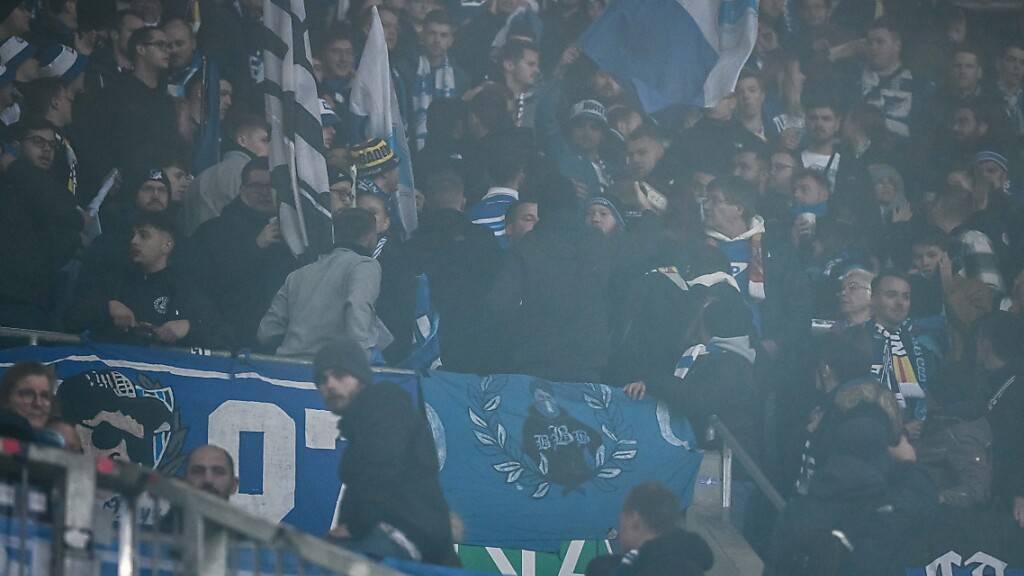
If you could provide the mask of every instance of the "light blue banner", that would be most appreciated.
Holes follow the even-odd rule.
[[[604,540],[615,526],[623,498],[632,486],[650,480],[662,480],[688,502],[700,461],[688,423],[651,402],[630,402],[619,392],[601,385],[551,383],[524,376],[481,377],[437,372],[423,379],[411,374],[377,374],[402,385],[418,402],[422,395],[442,464],[442,483],[450,506],[466,524],[463,544],[556,552],[566,540]],[[226,448],[237,462],[240,487],[232,502],[269,521],[283,521],[318,536],[328,533],[341,489],[336,470],[345,442],[337,437],[337,418],[324,408],[308,365],[216,358],[155,349],[93,344],[71,347],[28,347],[0,352],[0,371],[18,360],[36,360],[55,365],[60,381],[56,396],[90,452],[149,465],[168,475],[178,474],[189,451],[207,441]]]
[[[599,540],[613,536],[621,506],[630,488],[640,483],[657,480],[666,484],[688,504],[703,454],[697,451],[690,424],[682,417],[674,418],[664,406],[630,400],[619,390],[602,385],[553,383],[521,375],[504,375],[476,378],[438,373],[422,381],[422,393],[442,462],[442,483],[451,509],[461,517],[466,528],[463,543],[556,552],[566,539]]]

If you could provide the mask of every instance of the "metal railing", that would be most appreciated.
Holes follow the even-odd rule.
[[[312,365],[312,357],[281,356],[243,351],[215,350],[211,349],[161,346],[159,350],[167,350],[208,357],[221,358],[236,358],[242,360],[247,360],[305,365]],[[31,346],[37,346],[44,343],[55,344],[73,345],[87,343],[81,336],[59,332],[43,331],[0,326],[0,339],[20,340]],[[410,370],[390,367],[372,367],[375,373],[405,374],[410,375],[416,373]]]
[[[731,508],[732,492],[732,471],[734,457],[747,473],[758,488],[775,508],[780,511],[786,506],[785,500],[768,479],[765,474],[735,437],[726,425],[714,414],[709,419],[709,426],[714,432],[716,438],[720,439],[722,444],[721,457],[722,508],[727,511]]]
[[[17,553],[13,560],[9,551],[4,573],[80,576],[114,572],[119,576],[142,574],[222,576],[242,574],[333,574],[359,576],[398,576],[397,572],[337,546],[284,525],[274,524],[249,514],[223,500],[138,465],[91,458],[57,449],[4,438],[0,440],[0,474],[9,487],[14,479],[13,506],[7,506],[8,528],[14,527],[16,544],[6,546]],[[106,494],[120,501],[115,515],[105,515],[97,504],[97,497]],[[159,512],[144,522],[139,509],[152,504]],[[117,537],[107,548],[99,535],[107,528]],[[38,552],[49,546],[49,566],[40,566],[47,555]]]

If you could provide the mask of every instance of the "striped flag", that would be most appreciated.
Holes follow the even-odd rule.
[[[327,195],[329,189],[318,94],[312,70],[310,45],[304,0],[264,0],[263,22],[266,29],[263,57],[265,79],[263,83],[267,117],[271,127],[269,160],[273,184],[280,200],[280,226],[282,235],[290,250],[297,256],[308,251],[313,255],[329,251],[334,243],[330,211],[318,201]]]
[[[411,156],[404,123],[399,110],[383,29],[376,6],[372,10],[371,26],[358,67],[353,80],[350,101],[350,111],[355,118],[355,145],[374,137],[386,140],[400,161],[399,168],[400,186],[391,207],[401,226],[406,238],[417,228],[417,215],[415,201]]]

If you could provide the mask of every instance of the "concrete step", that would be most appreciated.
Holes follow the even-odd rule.
[[[722,508],[721,495],[721,456],[719,452],[705,452],[694,491],[693,504],[687,509],[686,528],[702,536],[714,552],[715,564],[707,576],[759,576],[763,571],[763,563],[738,530],[729,522],[727,512]]]

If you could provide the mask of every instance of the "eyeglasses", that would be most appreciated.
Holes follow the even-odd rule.
[[[847,293],[852,292],[859,290],[866,290],[870,291],[870,286],[863,284],[852,283],[850,284],[841,286],[838,291],[839,294]]]
[[[52,403],[53,400],[51,391],[37,392],[30,388],[24,388],[17,390],[15,394],[19,400],[26,402],[30,402],[38,400],[40,402]]]
[[[164,51],[168,51],[170,47],[170,43],[163,41],[158,41],[154,42],[150,42],[143,44],[146,46],[152,46]]]
[[[23,142],[28,143],[40,148],[55,150],[58,143],[56,140],[52,140],[39,136],[28,136],[23,139]]]

